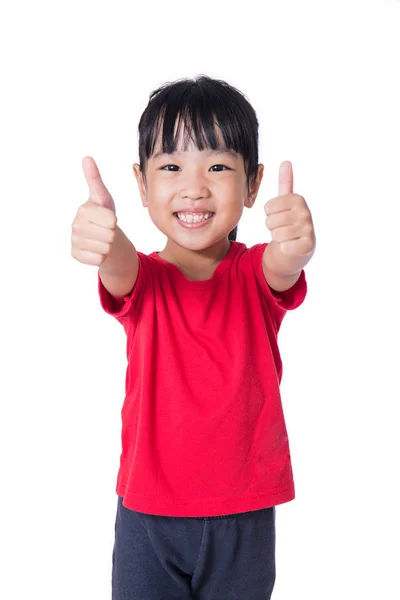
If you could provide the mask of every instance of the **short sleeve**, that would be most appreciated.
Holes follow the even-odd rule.
[[[263,255],[268,243],[256,244],[251,249],[254,269],[258,283],[264,295],[271,303],[285,311],[289,310],[293,310],[302,304],[307,294],[307,284],[304,269],[302,270],[299,278],[293,286],[286,291],[280,292],[272,289],[267,282],[264,275],[262,264]]]
[[[106,313],[116,318],[119,322],[123,322],[128,318],[137,319],[140,305],[146,283],[147,277],[146,260],[147,256],[137,251],[139,265],[137,278],[134,286],[131,292],[127,295],[121,298],[115,298],[105,287],[100,277],[100,269],[98,272],[98,290],[101,306]]]

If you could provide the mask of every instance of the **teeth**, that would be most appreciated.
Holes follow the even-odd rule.
[[[185,222],[192,223],[200,222],[208,219],[214,214],[212,213],[181,213],[177,213],[178,218],[183,221]]]

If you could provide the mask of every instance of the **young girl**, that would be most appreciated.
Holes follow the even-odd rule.
[[[279,390],[283,370],[276,337],[285,313],[299,306],[307,295],[304,268],[315,250],[315,237],[311,215],[304,198],[294,193],[291,163],[282,163],[279,179],[279,195],[265,205],[267,227],[272,233],[272,240],[249,247],[236,240],[237,225],[244,209],[253,207],[263,175],[263,165],[258,164],[258,122],[254,110],[242,93],[225,82],[204,76],[164,85],[153,92],[139,123],[139,164],[133,165],[143,205],[148,208],[153,223],[168,237],[164,250],[147,255],[136,250],[118,226],[114,202],[103,183],[93,158],[85,157],[83,167],[90,193],[89,200],[80,208],[72,226],[72,255],[81,262],[98,266],[98,287],[102,308],[122,324],[127,334],[126,394],[122,410],[122,451],[116,489],[118,496],[112,576],[112,600],[265,600],[271,598],[275,577],[275,506],[292,500],[295,496],[288,439]]]

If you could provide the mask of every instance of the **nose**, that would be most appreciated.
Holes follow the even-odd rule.
[[[180,197],[183,198],[197,199],[209,197],[210,191],[202,175],[198,173],[194,173],[186,176],[184,181],[182,181],[182,186],[180,192]]]

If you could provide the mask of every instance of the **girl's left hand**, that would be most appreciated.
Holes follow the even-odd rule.
[[[287,258],[291,256],[297,259],[296,264],[302,263],[307,264],[315,250],[316,240],[311,213],[304,198],[297,194],[293,194],[293,171],[292,164],[288,161],[281,163],[279,174],[279,195],[266,203],[264,209],[267,216],[266,225],[272,235],[272,241],[277,243],[279,249]],[[299,261],[299,257],[304,257],[304,261]]]

